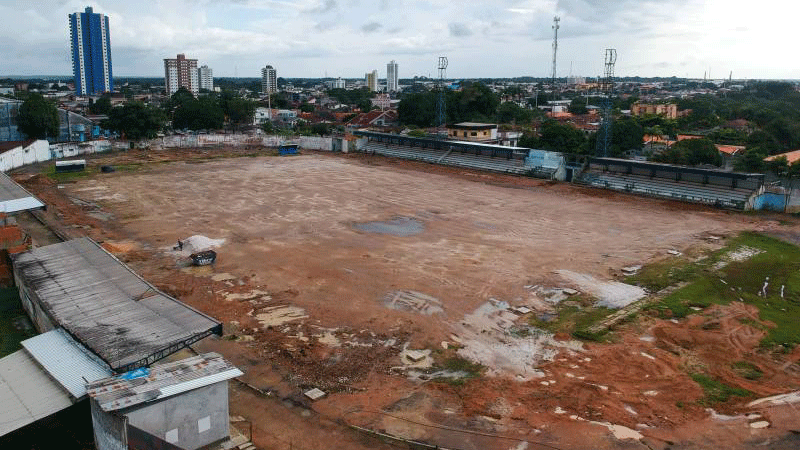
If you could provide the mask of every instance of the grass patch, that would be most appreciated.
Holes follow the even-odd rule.
[[[725,247],[699,262],[689,264],[693,268],[676,270],[688,284],[647,308],[663,318],[675,317],[680,318],[693,313],[692,307],[705,308],[714,304],[728,304],[734,301],[740,301],[757,307],[760,312],[759,318],[761,322],[771,322],[774,326],[762,325],[758,328],[766,329],[767,335],[760,344],[765,347],[782,346],[789,349],[800,343],[800,327],[795,326],[800,318],[800,248],[780,240],[755,233],[742,233]],[[715,268],[716,262],[726,260],[725,255],[744,246],[760,250],[760,253],[744,261],[729,261],[725,267]],[[766,297],[759,295],[765,282],[769,282]],[[664,269],[655,268],[656,273]],[[656,277],[648,279],[663,279]]]
[[[690,374],[693,380],[700,385],[704,392],[705,398],[700,401],[701,404],[710,405],[717,403],[723,403],[728,401],[733,397],[751,397],[753,393],[745,389],[730,386],[706,375],[698,373]]]
[[[36,335],[20,303],[17,289],[13,287],[9,288],[0,288],[0,358],[21,349],[21,341]]]
[[[563,303],[557,307],[556,316],[551,320],[542,320],[535,316],[531,317],[529,322],[531,326],[555,333],[562,333],[569,334],[579,339],[597,341],[601,340],[606,333],[591,333],[585,330],[590,326],[612,314],[615,310],[604,307],[565,305]]]
[[[99,168],[87,165],[83,171],[69,172],[56,172],[55,164],[46,169],[44,174],[49,178],[55,182],[60,183],[75,181],[82,179],[94,174],[98,173],[98,169]]]
[[[479,376],[483,371],[485,369],[483,365],[458,356],[453,356],[444,360],[443,364],[443,368],[452,372],[464,372],[470,378]]]
[[[741,377],[749,380],[758,380],[763,376],[763,372],[755,365],[746,361],[738,361],[731,364],[731,368]]]
[[[673,285],[693,279],[707,263],[706,259],[699,263],[690,261],[684,258],[673,258],[653,263],[642,268],[637,274],[625,278],[625,282],[643,287],[650,292],[656,292]]]

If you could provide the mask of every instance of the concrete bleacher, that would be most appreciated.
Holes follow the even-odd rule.
[[[522,174],[527,174],[531,170],[524,165],[524,161],[520,159],[509,159],[502,157],[494,157],[464,153],[454,151],[448,152],[443,150],[420,147],[412,147],[369,140],[362,149],[366,152],[404,159],[467,168],[503,173]]]
[[[590,186],[655,197],[672,199],[696,203],[707,204],[736,209],[743,209],[754,190],[746,188],[735,188],[724,186],[651,177],[645,175],[627,174],[608,172],[588,172],[583,174],[581,181]]]

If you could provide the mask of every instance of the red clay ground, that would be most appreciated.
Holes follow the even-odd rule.
[[[253,157],[210,159],[207,151],[117,153],[96,158],[94,164],[144,164],[111,174],[97,174],[58,186],[39,176],[23,182],[51,206],[47,214],[66,233],[85,233],[99,240],[162,289],[225,322],[226,339],[202,342],[201,347],[220,351],[245,370],[245,381],[280,398],[294,398],[299,406],[261,399],[239,385],[232,400],[231,413],[249,417],[263,433],[255,442],[265,448],[326,448],[318,430],[339,430],[342,448],[374,447],[377,442],[359,440],[330,424],[340,419],[392,434],[458,448],[536,448],[534,441],[567,448],[666,448],[671,441],[687,448],[734,447],[784,436],[787,430],[798,428],[797,417],[775,414],[770,429],[751,429],[746,418],[718,421],[696,402],[703,392],[685,373],[694,364],[712,365],[723,378],[730,362],[743,354],[758,361],[766,376],[746,388],[762,396],[799,388],[793,363],[799,355],[786,355],[782,361],[755,352],[761,332],[734,319],[754,312],[735,307],[714,309],[679,323],[645,318],[623,328],[616,343],[585,345],[583,350],[565,350],[539,366],[543,377],[522,381],[501,377],[470,380],[460,384],[408,380],[398,369],[402,348],[431,349],[436,360],[448,356],[469,315],[493,299],[520,306],[532,303],[531,285],[554,282],[554,270],[567,270],[607,280],[622,267],[664,257],[666,249],[708,248],[707,235],[727,236],[746,229],[798,236],[796,223],[539,181],[360,156],[343,157],[315,154],[291,158]],[[214,268],[185,268],[186,258],[171,251],[175,241],[196,235],[225,240]],[[414,291],[413,300],[433,314],[388,308],[386,295],[398,291]],[[313,405],[314,416],[302,417],[310,407],[297,392],[316,385],[332,394]],[[642,439],[625,439],[627,431],[589,422],[617,424],[641,432]],[[297,412],[278,425],[281,408]],[[488,329],[487,344],[501,345]],[[383,226],[402,235],[375,233]],[[746,410],[732,405],[729,414]]]

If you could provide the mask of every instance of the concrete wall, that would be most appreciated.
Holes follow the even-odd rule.
[[[97,450],[128,450],[125,418],[114,414],[105,412],[99,407],[94,399],[89,399],[92,419],[95,444]]]
[[[187,450],[193,450],[229,437],[228,394],[228,382],[224,381],[218,383],[173,396],[157,402],[123,412],[132,425]]]
[[[112,150],[112,145],[110,141],[102,140],[78,143],[54,144],[50,146],[50,152],[53,159],[68,158],[81,155],[105,152]]]
[[[21,304],[39,333],[44,333],[55,328],[49,317],[42,308],[39,300],[31,291],[27,286],[23,284],[14,267],[14,275],[15,283],[18,287]]]
[[[48,160],[51,158],[50,145],[47,140],[37,140],[27,147],[18,147],[0,154],[0,171],[5,172],[18,167],[25,165]]]

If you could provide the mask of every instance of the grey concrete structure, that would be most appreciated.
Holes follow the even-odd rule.
[[[228,380],[243,373],[215,353],[208,353],[172,363],[139,369],[92,383],[86,387],[90,397],[96,447],[100,450],[124,450],[144,433],[148,440],[156,440],[188,450],[194,450],[227,439],[229,435]]]

